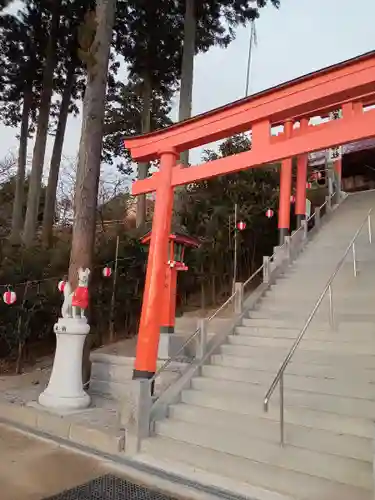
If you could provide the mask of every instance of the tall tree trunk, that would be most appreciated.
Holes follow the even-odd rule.
[[[57,187],[62,154],[66,127],[68,117],[72,91],[75,80],[76,62],[72,60],[68,68],[64,91],[61,102],[59,116],[51,160],[50,167],[43,217],[42,236],[43,245],[47,247],[51,246],[56,199]]]
[[[21,239],[21,233],[23,225],[23,210],[25,194],[24,192],[25,174],[27,155],[28,129],[29,129],[29,118],[32,101],[32,91],[29,87],[24,93],[23,108],[22,112],[18,158],[18,165],[15,190],[15,195],[13,204],[12,225],[10,237],[11,243],[16,244],[20,243]]]
[[[194,75],[194,59],[196,47],[196,27],[197,23],[196,18],[196,9],[195,0],[185,0],[184,40],[182,61],[181,74],[181,82],[179,106],[179,121],[185,120],[191,118],[192,108],[193,77]],[[189,151],[181,153],[181,164],[187,166],[189,163]]]
[[[194,62],[196,43],[196,29],[197,25],[196,14],[196,7],[195,0],[185,0],[184,40],[181,73],[181,81],[179,105],[179,121],[185,120],[191,118],[192,108],[192,97],[194,69]],[[174,203],[174,212],[173,214],[174,224],[179,224],[180,220],[179,215],[184,205],[185,193],[185,186],[175,188]],[[185,167],[189,167],[189,150],[181,153],[180,157],[181,165]]]
[[[27,207],[23,237],[24,244],[28,247],[32,245],[35,237],[41,189],[41,182],[43,170],[48,129],[48,126],[53,88],[53,78],[56,61],[56,46],[60,17],[60,8],[61,0],[55,0],[52,11],[51,24],[51,29],[48,42],[43,78],[43,83],[34,149],[33,154],[32,165],[27,203]]]
[[[151,131],[151,117],[152,95],[152,84],[150,74],[145,74],[143,82],[142,96],[143,106],[141,124],[141,129],[142,133],[147,133]],[[146,195],[145,194],[137,196],[136,218],[136,228],[142,227],[146,221],[147,206],[146,208]],[[138,179],[144,179],[147,177],[150,165],[149,163],[138,163]]]
[[[98,188],[100,172],[102,143],[104,128],[104,110],[107,82],[108,66],[116,6],[116,0],[97,0],[96,15],[96,28],[95,37],[90,49],[91,62],[87,64],[87,83],[83,106],[82,126],[79,153],[75,197],[75,218],[73,228],[72,244],[70,258],[69,281],[73,290],[77,284],[77,271],[79,267],[92,269],[93,252],[95,240],[95,234]],[[89,354],[92,340],[88,337],[85,346],[83,357],[83,379],[85,383],[89,378],[90,369]]]

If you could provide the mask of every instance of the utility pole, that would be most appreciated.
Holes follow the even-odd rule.
[[[251,68],[253,52],[253,48],[257,45],[257,39],[255,23],[255,19],[251,20],[250,32],[249,49],[248,53],[247,70],[246,75],[245,96],[246,97],[249,95],[250,85]]]

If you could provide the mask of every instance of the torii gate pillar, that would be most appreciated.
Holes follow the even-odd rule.
[[[306,217],[306,191],[307,175],[308,155],[300,155],[297,160],[297,168],[296,191],[296,199],[295,210],[297,221],[297,229],[301,226],[302,222]]]
[[[278,223],[279,233],[279,244],[283,246],[285,237],[289,235],[290,227],[290,213],[291,201],[292,179],[292,158],[289,158],[282,161],[280,173],[280,184],[279,207]],[[286,121],[284,129],[285,137],[288,138],[292,136],[293,125],[292,121]]]
[[[296,195],[295,212],[297,220],[297,229],[301,226],[302,222],[306,217],[306,190],[307,178],[308,156],[307,154],[298,156],[297,161]],[[302,119],[300,123],[300,128],[302,132],[306,131],[308,128],[308,119]]]
[[[168,260],[169,244],[169,237],[171,229],[173,200],[172,173],[178,157],[174,149],[160,153],[160,169],[156,191],[156,196],[149,253],[140,323],[136,353],[136,359],[133,374],[134,379],[150,379],[155,375],[157,362],[160,331],[161,313],[165,296],[163,292],[164,288],[166,268]]]

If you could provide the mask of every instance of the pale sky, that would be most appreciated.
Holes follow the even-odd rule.
[[[257,25],[258,45],[254,51],[251,79],[251,94],[326,66],[351,58],[375,48],[375,0],[369,0],[285,0],[281,0],[280,10],[269,7],[261,11],[261,15]],[[249,28],[240,28],[236,39],[226,50],[214,48],[207,53],[196,57],[195,64],[193,102],[193,114],[196,115],[225,104],[244,96],[249,39]],[[80,119],[69,119],[64,147],[64,155],[72,158],[76,157],[80,133]],[[16,130],[0,125],[0,159],[11,149],[17,150]],[[51,141],[49,141],[45,165],[48,170],[51,150]],[[196,151],[191,158],[199,163],[199,156]],[[28,154],[32,153],[32,142]],[[177,115],[174,111],[173,118]]]

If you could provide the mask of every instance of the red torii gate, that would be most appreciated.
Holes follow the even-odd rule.
[[[283,237],[289,229],[292,159],[298,156],[298,168],[296,214],[301,216],[305,213],[307,153],[321,150],[375,136],[375,110],[363,109],[375,103],[375,50],[361,56],[297,79],[161,130],[125,140],[125,146],[130,150],[133,161],[142,162],[160,159],[160,170],[150,177],[133,183],[132,191],[134,195],[156,191],[154,214],[135,364],[134,378],[152,378],[156,370],[161,310],[165,299],[162,293],[168,257],[168,241],[171,224],[174,187],[217,176],[281,161],[280,186],[279,228]],[[246,152],[187,168],[178,165],[179,153],[232,135],[252,130],[252,149]],[[342,119],[313,126],[309,125],[310,117],[323,116],[342,108]],[[271,137],[271,128],[282,125],[284,133]],[[297,121],[301,124],[299,128],[292,128]]]

